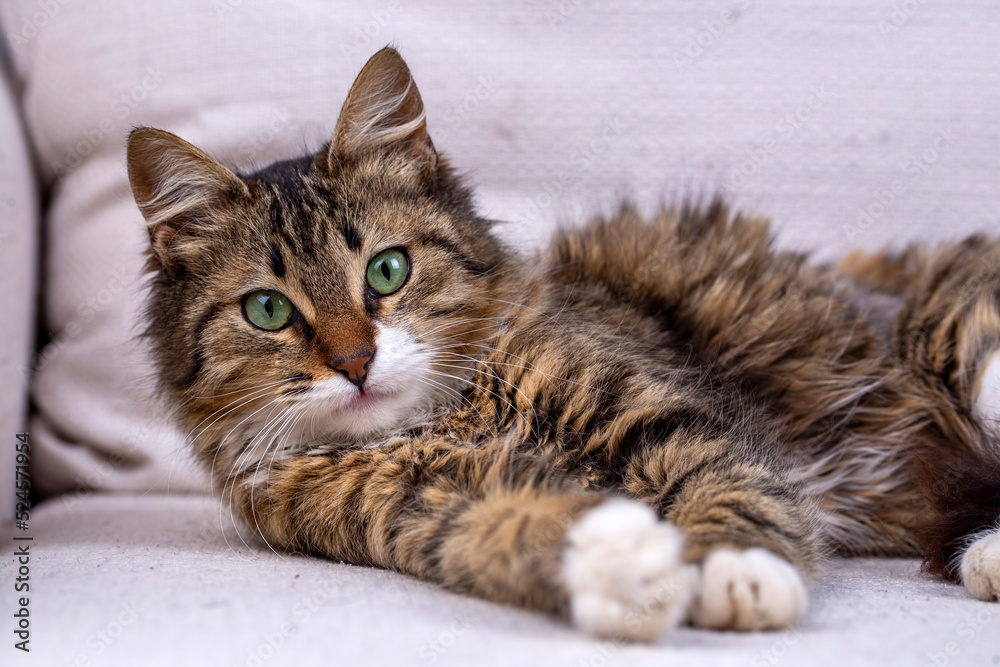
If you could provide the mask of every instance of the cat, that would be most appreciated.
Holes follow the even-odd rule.
[[[559,615],[596,636],[652,641],[683,621],[703,628],[753,630],[789,628],[807,612],[809,579],[829,554],[923,557],[928,570],[963,583],[975,597],[994,601],[1000,593],[1000,449],[990,422],[1000,411],[991,398],[1000,380],[1000,243],[979,236],[938,249],[851,255],[835,267],[809,265],[806,256],[773,250],[767,221],[734,214],[721,202],[663,210],[646,220],[633,208],[557,233],[548,247],[527,259],[508,250],[474,209],[471,192],[431,143],[422,100],[406,63],[388,47],[373,56],[358,75],[343,106],[332,140],[314,155],[280,162],[242,177],[169,132],[144,127],[131,133],[126,154],[130,184],[150,234],[148,332],[160,387],[224,498],[268,546],[405,572],[462,593]]]

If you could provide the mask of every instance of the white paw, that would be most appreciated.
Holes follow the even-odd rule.
[[[794,567],[783,559],[764,549],[755,548],[742,552],[724,549],[712,552],[703,563],[698,591],[692,607],[691,621],[696,626],[716,629],[757,630],[785,628],[796,624],[803,616],[807,607],[807,592],[802,579]]]
[[[682,561],[683,538],[676,527],[660,522],[651,508],[633,501],[610,499],[591,510],[567,532],[567,545],[563,554],[563,574],[570,597],[572,621],[579,627],[598,636],[621,639],[650,640],[657,638],[677,625],[686,617],[695,581],[695,570]]]
[[[978,385],[975,402],[975,411],[982,422],[988,425],[1000,426],[1000,380],[1000,349],[990,355],[979,374]]]
[[[962,557],[961,570],[962,581],[968,590],[978,599],[988,601],[1000,600],[1000,529],[976,540],[965,552]]]

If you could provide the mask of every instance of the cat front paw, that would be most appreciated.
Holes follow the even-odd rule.
[[[963,555],[960,569],[962,580],[965,586],[976,598],[986,601],[995,601],[1000,600],[1000,529],[975,540]]]
[[[575,625],[597,636],[620,639],[650,641],[666,633],[686,618],[696,579],[696,570],[682,560],[683,537],[675,527],[661,522],[651,508],[640,503],[613,498],[591,510],[567,532],[567,545],[563,553],[563,575],[570,598],[571,616]]]
[[[748,631],[787,628],[799,622],[806,611],[808,598],[805,585],[797,570],[785,560],[764,549],[756,548],[741,552],[728,549],[720,549],[711,553],[703,562],[697,593],[692,606],[691,621],[693,625],[705,628]]]

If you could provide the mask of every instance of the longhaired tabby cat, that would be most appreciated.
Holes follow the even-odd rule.
[[[648,641],[684,621],[699,627],[746,630],[782,628],[799,622],[807,607],[806,583],[827,554],[923,556],[929,570],[960,581],[980,600],[1000,595],[1000,455],[990,422],[1000,409],[1000,243],[980,237],[928,251],[850,256],[833,270],[772,249],[767,222],[731,214],[722,204],[663,211],[648,221],[632,210],[558,233],[547,249],[527,259],[504,248],[472,206],[472,195],[432,145],[420,96],[403,59],[388,47],[372,57],[353,84],[330,143],[317,153],[240,176],[174,135],[145,127],[130,136],[127,170],[151,237],[149,327],[161,387],[224,498],[270,546],[392,569],[488,599],[558,614],[594,634]],[[866,307],[873,296],[893,305],[889,310]]]

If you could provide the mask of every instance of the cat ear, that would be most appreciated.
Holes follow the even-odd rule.
[[[354,156],[373,151],[398,154],[412,160],[424,170],[431,170],[437,165],[437,156],[428,134],[424,107],[417,87],[405,62],[396,50],[386,47],[371,57],[356,79],[343,106],[331,146],[331,159],[336,159],[335,153],[341,156]]]
[[[147,222],[153,251],[164,265],[169,264],[173,255],[179,251],[185,238],[195,238],[209,230],[204,215],[213,204],[217,204],[232,196],[248,192],[245,183],[231,171],[191,144],[168,132],[150,128],[140,128],[130,133],[127,150],[127,168],[133,195],[139,208]]]

